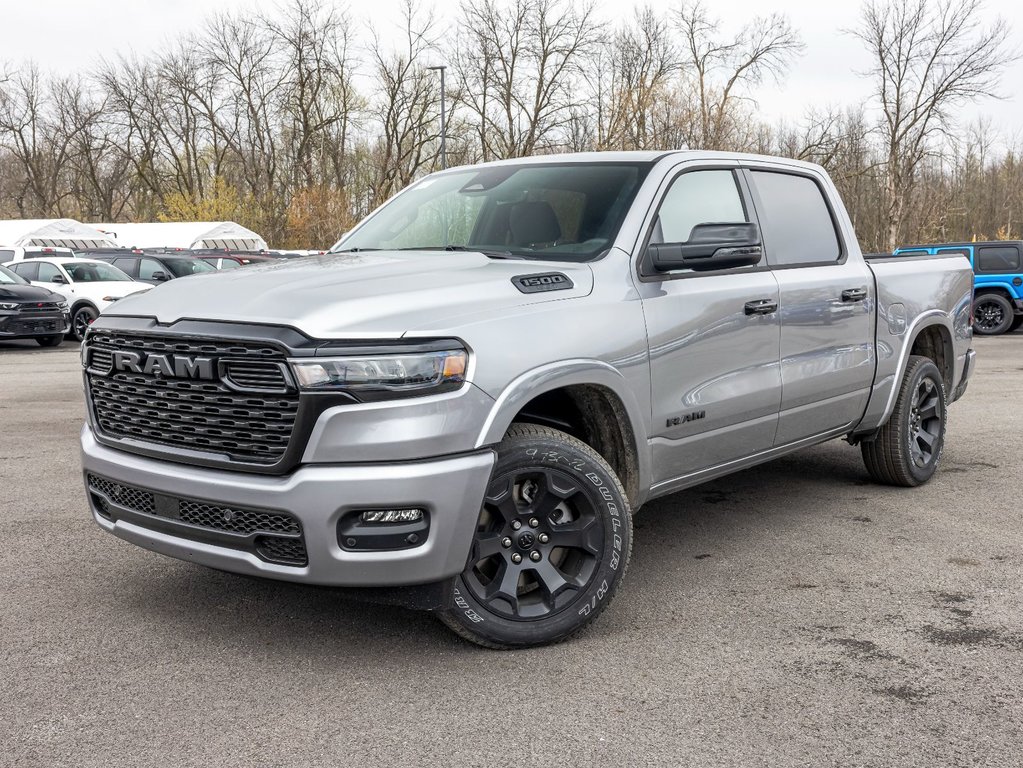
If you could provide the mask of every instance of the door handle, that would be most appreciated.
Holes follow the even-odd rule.
[[[841,300],[844,302],[856,302],[864,300],[867,296],[867,290],[862,288],[858,288],[856,289],[848,289],[843,291],[841,295]]]
[[[744,309],[746,315],[765,315],[774,313],[778,308],[778,302],[772,299],[761,299],[752,301],[745,302]]]

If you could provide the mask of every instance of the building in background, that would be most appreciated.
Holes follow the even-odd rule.
[[[76,249],[116,247],[116,243],[113,238],[95,228],[72,219],[23,219],[21,220],[0,220],[0,246],[19,247],[64,247]]]
[[[145,248],[223,248],[235,250],[266,250],[268,246],[263,237],[249,229],[231,221],[215,222],[166,222],[144,223],[98,223],[91,225],[112,238],[122,247]]]

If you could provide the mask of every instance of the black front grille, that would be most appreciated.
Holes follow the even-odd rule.
[[[6,332],[16,334],[24,333],[28,334],[39,333],[54,333],[63,331],[65,327],[64,322],[62,318],[40,318],[10,320],[1,328]]]
[[[97,424],[102,435],[225,456],[235,463],[271,465],[279,462],[287,451],[299,409],[299,394],[288,386],[283,349],[257,342],[130,334],[100,330],[89,335],[87,356],[89,389]],[[163,375],[111,370],[115,350],[150,354],[213,357],[215,370],[224,370],[227,381],[179,378]]]
[[[27,303],[20,305],[19,310],[22,314],[33,313],[31,314],[48,313],[60,312],[58,303],[54,302],[44,302],[40,303]]]
[[[194,525],[239,533],[269,532],[290,533],[295,534],[300,533],[299,522],[293,517],[285,513],[263,512],[192,501],[180,500],[178,508],[181,519]]]
[[[110,504],[115,504],[132,512],[148,515],[167,521],[185,523],[192,528],[180,526],[173,529],[174,534],[254,552],[265,561],[288,565],[306,565],[307,558],[300,522],[287,512],[248,509],[165,495],[123,484],[89,473],[87,477],[88,488],[93,494],[93,500],[100,512],[109,519],[117,515]],[[211,532],[209,536],[196,535],[196,528]]]
[[[135,511],[151,514],[155,513],[155,498],[152,492],[124,485],[91,474],[87,477],[90,489],[98,491],[112,501]],[[101,510],[109,517],[109,507],[102,498]]]
[[[307,561],[307,556],[303,541],[299,539],[274,536],[261,536],[256,538],[256,551],[264,560],[290,565],[305,565]]]

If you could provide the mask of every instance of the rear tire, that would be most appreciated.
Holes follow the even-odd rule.
[[[882,428],[874,441],[861,443],[861,450],[865,465],[872,479],[882,484],[906,487],[918,486],[928,481],[937,469],[943,447],[947,410],[943,381],[939,370],[933,361],[926,357],[911,356],[891,417]]]
[[[986,293],[975,297],[973,306],[974,316],[974,332],[981,335],[997,335],[1002,334],[1010,330],[1014,319],[1014,308],[1008,299],[1000,294],[994,293]]]
[[[61,334],[42,337],[37,337],[36,340],[39,345],[43,347],[54,347],[59,346],[63,341],[65,337]]]
[[[499,649],[523,648],[561,642],[588,625],[609,605],[625,574],[631,551],[631,512],[622,485],[607,462],[587,444],[558,430],[529,424],[514,424],[498,448],[498,460],[484,499],[467,568],[455,581],[455,605],[438,616],[459,635],[479,645]]]

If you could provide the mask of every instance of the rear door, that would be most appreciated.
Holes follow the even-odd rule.
[[[666,272],[655,272],[641,255],[639,283],[647,326],[651,377],[652,427],[651,442],[655,485],[772,448],[781,394],[779,359],[778,285],[765,260],[760,265],[708,272],[683,269]],[[736,166],[694,167],[689,163],[670,178],[650,222],[643,248],[649,243],[686,243],[696,224],[750,222],[753,208]]]
[[[876,296],[873,276],[854,243],[845,243],[825,192],[824,179],[814,173],[782,166],[750,166],[745,170],[754,199],[768,261],[779,286],[781,333],[781,410],[774,444],[779,446],[855,424],[864,413],[875,371],[874,327]]]

